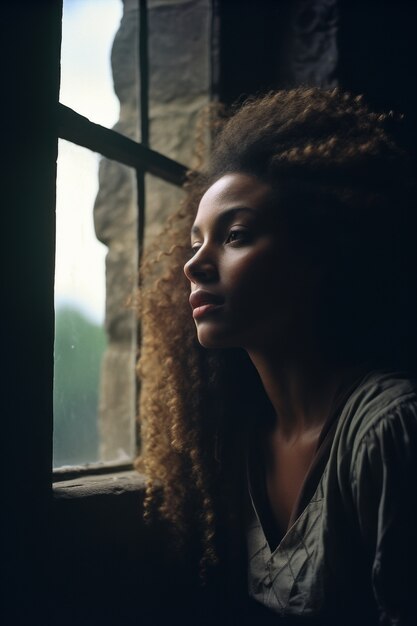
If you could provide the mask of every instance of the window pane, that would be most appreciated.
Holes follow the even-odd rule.
[[[184,190],[155,176],[147,173],[145,177],[146,193],[146,218],[145,241],[145,250],[147,245],[158,239],[158,235],[165,227],[170,216],[176,213],[180,207],[181,203],[184,198]]]
[[[54,466],[99,461],[98,402],[100,365],[106,342],[104,329],[105,281],[104,263],[106,247],[97,241],[94,230],[92,211],[97,190],[97,156],[70,143],[60,140],[57,179],[57,223],[55,289],[56,323],[54,393]]]
[[[54,466],[74,465],[104,461],[127,461],[134,455],[135,380],[134,364],[136,337],[136,320],[134,311],[126,304],[135,285],[136,273],[136,213],[133,172],[119,164],[103,160],[100,164],[102,183],[98,194],[98,174],[99,156],[62,139],[59,143],[57,183],[57,223],[55,287],[56,317],[54,399]],[[100,243],[96,235],[107,244]]]
[[[118,122],[116,130],[137,140],[137,14],[133,14],[133,19],[124,19],[122,24],[123,5],[122,0],[64,0],[62,33],[60,101],[94,122],[107,127],[113,127],[119,119],[120,103],[115,91],[122,100],[122,107],[127,97],[129,102],[125,103],[130,114],[123,114],[124,123]],[[111,56],[119,69],[112,77]]]
[[[193,167],[191,159],[196,137],[201,130],[197,128],[197,119],[202,107],[209,102],[212,87],[211,80],[211,71],[215,69],[214,58],[209,54],[212,48],[217,26],[212,19],[212,3],[208,0],[193,0],[193,2],[148,2],[149,85],[149,106],[151,122],[150,131],[150,146],[165,155]]]

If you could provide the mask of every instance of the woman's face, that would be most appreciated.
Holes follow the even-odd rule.
[[[208,189],[201,200],[191,234],[192,257],[185,266],[184,271],[191,284],[190,304],[192,308],[199,341],[203,346],[212,348],[231,347],[241,347],[249,350],[257,350],[274,345],[281,348],[295,341],[300,328],[300,321],[305,318],[307,312],[304,299],[306,273],[305,268],[296,257],[274,201],[271,187],[254,176],[241,173],[232,173],[223,176]]]

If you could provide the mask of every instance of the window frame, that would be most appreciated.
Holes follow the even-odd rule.
[[[56,140],[63,139],[80,146],[107,158],[134,169],[136,173],[137,195],[137,218],[138,228],[137,233],[138,261],[141,261],[146,220],[146,194],[145,177],[147,173],[179,187],[185,182],[188,167],[154,150],[149,147],[149,68],[148,45],[148,11],[147,0],[137,0],[139,15],[138,50],[140,99],[139,97],[141,141],[137,142],[113,130],[96,123],[67,106],[58,102],[56,114]],[[54,497],[62,497],[62,493],[77,495],[80,491],[73,488],[73,481],[85,478],[86,488],[95,484],[91,477],[99,477],[100,489],[105,491],[112,489],[119,473],[131,478],[130,482],[143,488],[144,484],[143,479],[138,481],[132,463],[108,462],[100,462],[53,469],[53,487]]]

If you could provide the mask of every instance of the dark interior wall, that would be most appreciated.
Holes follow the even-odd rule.
[[[191,606],[196,617],[203,608],[191,600],[198,597],[198,577],[190,574],[185,564],[174,563],[169,557],[170,546],[166,529],[155,522],[148,525],[143,523],[142,499],[136,490],[117,494],[97,494],[76,498],[69,496],[55,501],[50,520],[50,576],[44,577],[48,585],[44,590],[39,622],[44,626],[123,626],[129,624],[140,626],[158,626],[166,623],[181,624],[203,624],[203,618],[192,622]],[[189,609],[184,599],[187,591],[190,599]]]
[[[3,2],[0,13],[1,43],[2,119],[1,144],[2,166],[1,248],[3,253],[1,290],[2,306],[1,341],[2,381],[1,432],[2,443],[1,538],[1,565],[3,577],[1,588],[0,621],[4,624],[29,624],[39,603],[43,572],[39,565],[45,558],[48,540],[47,533],[48,507],[50,488],[52,439],[52,392],[54,313],[53,296],[54,272],[55,182],[57,141],[54,126],[55,104],[58,98],[61,7],[59,0]]]
[[[339,54],[338,77],[341,87],[364,94],[369,104],[379,110],[392,110],[405,114],[407,129],[404,134],[408,139],[408,147],[415,152],[415,141],[417,133],[417,3],[412,0],[362,0],[364,1],[339,0],[340,21],[339,30]]]
[[[297,48],[295,23],[305,27],[313,47],[321,35],[322,23],[326,24],[337,15],[336,39],[337,57],[334,78],[342,88],[364,94],[370,105],[378,109],[392,109],[405,113],[415,137],[417,102],[417,37],[416,2],[411,0],[281,0],[218,0],[215,4],[220,24],[219,51],[219,64],[217,92],[221,101],[230,103],[249,95],[302,84],[291,68],[291,63]]]
[[[229,104],[246,96],[264,92],[285,86],[290,80],[287,67],[289,41],[290,39],[288,29],[291,13],[291,4],[290,0],[231,0],[217,0],[214,5],[219,21],[219,84],[214,86],[220,101]]]

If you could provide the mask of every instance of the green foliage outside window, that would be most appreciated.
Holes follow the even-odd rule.
[[[101,360],[106,344],[106,336],[103,328],[88,319],[79,310],[68,307],[59,308],[56,315],[55,342],[54,427],[54,467],[99,461],[98,405]]]

